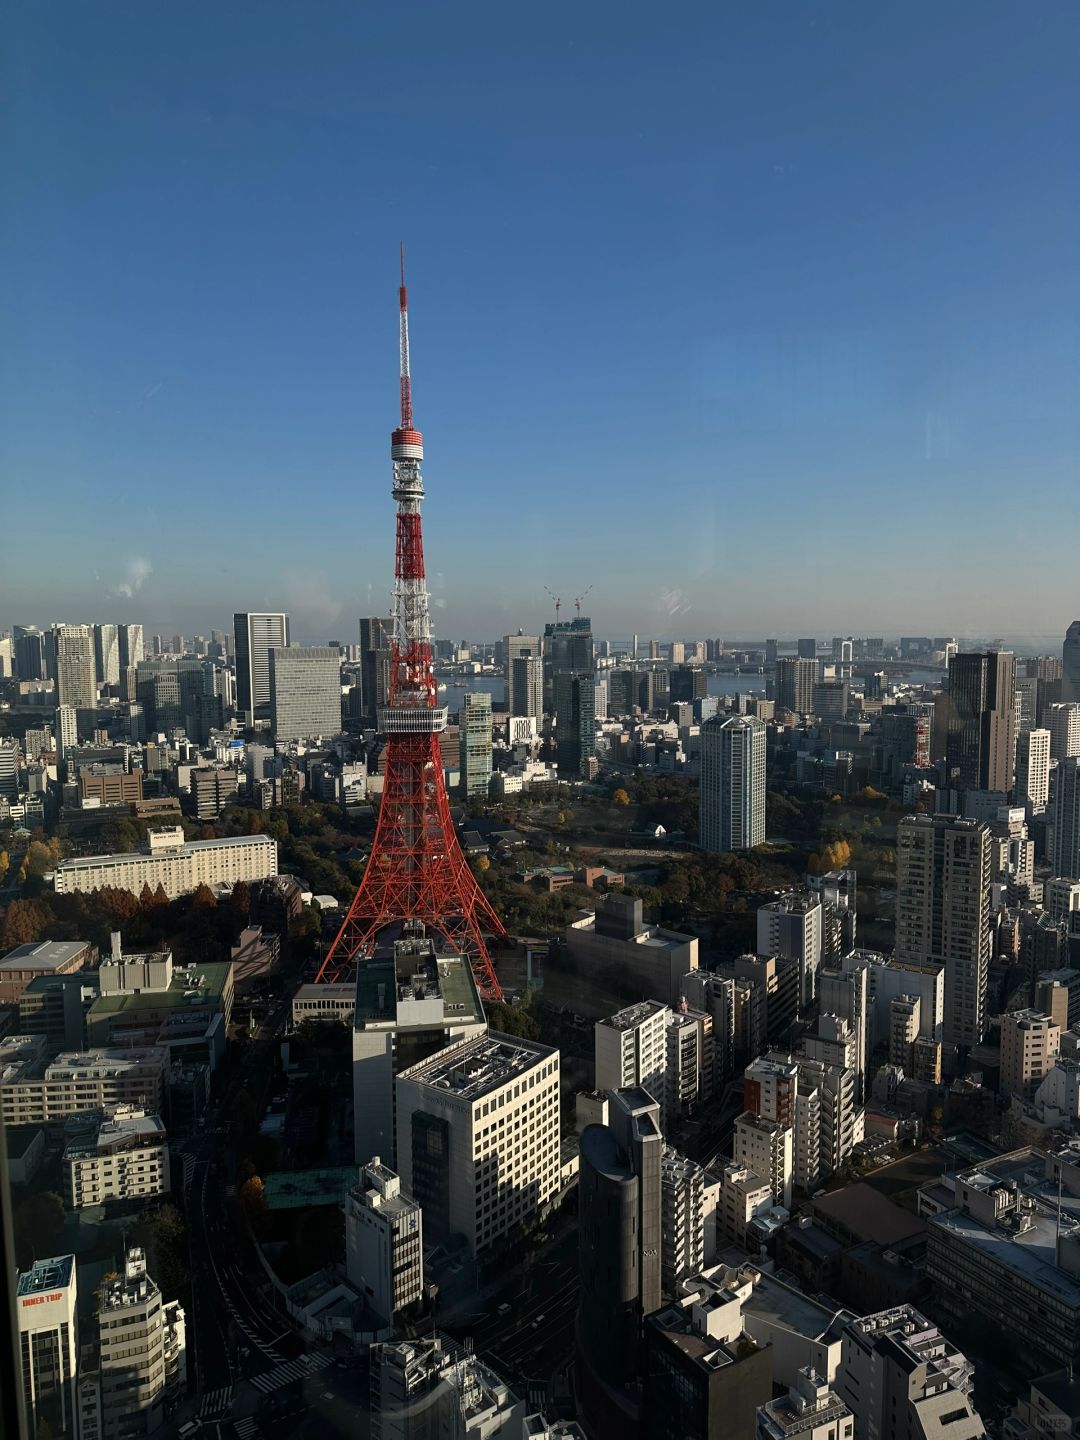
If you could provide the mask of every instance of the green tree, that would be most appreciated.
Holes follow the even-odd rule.
[[[176,1298],[188,1284],[188,1245],[185,1222],[177,1206],[165,1204],[140,1216],[131,1233],[130,1243],[142,1247],[146,1253],[147,1269],[157,1282],[166,1298]]]

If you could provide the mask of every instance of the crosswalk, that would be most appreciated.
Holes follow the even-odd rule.
[[[269,1393],[293,1381],[302,1379],[326,1367],[331,1361],[331,1356],[327,1351],[319,1350],[282,1365],[277,1366],[271,1370],[252,1377],[250,1383],[263,1392]]]
[[[279,1363],[282,1358],[279,1352],[271,1345],[264,1340],[241,1315],[229,1294],[222,1288],[222,1296],[229,1311],[234,1321],[251,1345],[255,1346],[266,1358],[275,1364]]]
[[[256,1437],[261,1437],[261,1432],[255,1417],[247,1416],[232,1422],[234,1430],[238,1440],[256,1440]]]
[[[199,1417],[204,1420],[227,1414],[232,1405],[234,1386],[230,1384],[207,1392],[203,1397],[199,1410]]]

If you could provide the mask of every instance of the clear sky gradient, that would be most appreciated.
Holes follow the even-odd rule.
[[[0,252],[6,335],[0,380],[3,480],[0,624],[117,618],[205,633],[240,608],[289,608],[301,639],[354,638],[358,614],[387,610],[392,564],[389,433],[396,417],[396,244],[406,240],[412,305],[415,408],[427,445],[425,530],[438,633],[482,638],[551,618],[544,584],[571,600],[588,584],[598,634],[1061,633],[1080,610],[1080,15],[1073,0],[933,3],[503,4],[53,0],[10,7],[4,48],[8,113],[0,143],[7,189]]]

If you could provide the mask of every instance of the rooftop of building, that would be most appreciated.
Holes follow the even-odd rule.
[[[263,1178],[265,1203],[268,1210],[284,1210],[326,1205],[341,1206],[348,1192],[357,1183],[357,1168],[353,1166],[341,1167],[329,1167],[305,1170],[271,1172]]]
[[[381,1024],[409,1024],[407,1005],[410,1001],[441,1000],[444,1018],[455,1023],[483,1023],[484,1013],[469,959],[435,937],[401,937],[377,946],[374,956],[357,967],[355,1022],[357,1028]],[[426,1028],[431,1025],[430,1017],[419,1016],[417,1022]]]
[[[747,1264],[746,1255],[733,1246],[718,1255],[719,1264],[706,1273],[713,1283],[736,1279],[749,1271],[753,1277],[753,1289],[743,1302],[744,1313],[755,1316],[802,1336],[825,1342],[839,1341],[844,1328],[854,1317],[854,1313],[843,1307],[831,1307],[812,1297],[771,1271]]]
[[[669,1008],[664,1003],[653,1000],[645,1000],[626,1007],[618,1012],[597,1022],[598,1027],[609,1028],[621,1031],[631,1030]]]
[[[856,1182],[812,1200],[812,1207],[816,1215],[848,1232],[860,1242],[868,1240],[886,1246],[925,1232],[925,1223],[884,1196],[875,1188],[864,1182]]]
[[[754,1353],[760,1348],[752,1338],[743,1331],[733,1341],[726,1341],[707,1334],[700,1334],[693,1327],[691,1307],[670,1305],[648,1316],[645,1322],[646,1327],[656,1331],[699,1368],[707,1372],[713,1372],[734,1364]]]
[[[220,1000],[227,987],[232,970],[232,962],[206,962],[175,969],[168,989],[125,992],[97,996],[90,1010],[91,1019],[102,1016],[158,1009],[163,1006],[204,1006],[214,1004]],[[123,963],[137,962],[143,959],[158,960],[165,957],[159,955],[139,956],[124,954]],[[104,961],[102,969],[116,966],[116,961]]]
[[[1074,1420],[1080,1417],[1080,1376],[1076,1376],[1072,1371],[1063,1369],[1038,1378],[1031,1382],[1032,1388],[1042,1394],[1057,1409]]]
[[[103,1048],[81,1052],[66,1052],[58,1055],[46,1067],[45,1074],[47,1079],[60,1079],[77,1076],[81,1073],[98,1075],[111,1073],[116,1074],[125,1069],[164,1068],[168,1063],[168,1050],[153,1046],[131,1049]]]
[[[93,1135],[81,1135],[71,1140],[65,1148],[63,1157],[65,1161],[87,1158],[117,1149],[133,1148],[153,1144],[162,1145],[166,1140],[166,1128],[160,1116],[142,1112],[118,1113],[111,1117],[103,1117]]]
[[[88,951],[89,941],[41,941],[21,945],[10,951],[0,961],[0,971],[7,969],[53,971],[69,964]]]
[[[510,1082],[543,1061],[558,1056],[558,1051],[552,1047],[510,1036],[489,1029],[485,1033],[463,1043],[449,1047],[426,1060],[401,1072],[398,1077],[472,1101]]]
[[[17,1297],[37,1295],[43,1292],[66,1288],[73,1282],[75,1274],[75,1256],[70,1254],[65,1256],[36,1260],[30,1268],[18,1273]]]

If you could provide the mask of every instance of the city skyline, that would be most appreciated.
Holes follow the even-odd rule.
[[[431,579],[435,628],[456,635],[537,626],[547,614],[544,584],[569,597],[588,586],[597,633],[837,633],[854,610],[867,630],[932,630],[1055,634],[1080,605],[1068,562],[1075,546],[1077,201],[1061,184],[1077,102],[1069,62],[1077,17],[1061,12],[1028,26],[1007,6],[902,17],[839,6],[797,24],[764,13],[703,16],[698,44],[659,37],[633,13],[604,68],[589,59],[612,36],[598,15],[546,16],[528,45],[507,19],[338,11],[315,30],[271,4],[256,35],[241,17],[191,8],[182,18],[20,12],[13,25],[16,71],[44,77],[16,94],[14,213],[2,254],[17,287],[3,414],[15,533],[29,533],[39,492],[53,498],[49,567],[24,546],[10,554],[0,597],[5,623],[87,615],[204,630],[238,607],[291,611],[301,639],[321,639],[385,608],[391,582],[382,540],[392,524],[384,435],[396,399],[384,369],[395,320],[386,285],[400,237],[408,243],[422,365],[416,378],[429,446],[429,524],[440,566]],[[986,565],[1007,532],[1019,549],[1039,547],[1040,584],[1029,593],[992,592]],[[205,517],[238,510],[247,543],[228,556],[198,542]],[[332,510],[350,543],[327,548],[322,518]],[[289,511],[300,495],[318,502],[299,526]],[[403,30],[413,41],[406,75],[395,64]],[[767,565],[768,587],[745,583]]]

